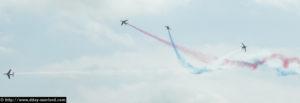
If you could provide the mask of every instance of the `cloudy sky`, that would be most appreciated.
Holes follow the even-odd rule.
[[[120,20],[128,19],[129,23],[167,40],[169,35],[163,26],[170,25],[176,43],[186,47],[200,52],[225,58],[240,60],[255,60],[276,53],[284,54],[288,57],[300,57],[299,27],[300,23],[300,0],[294,0],[0,0],[0,64],[1,72],[6,72],[12,68],[16,74],[14,78],[9,81],[6,76],[1,77],[0,96],[66,96],[71,103],[182,103],[299,103],[300,82],[299,75],[280,76],[274,68],[283,69],[279,61],[274,60],[260,67],[255,71],[245,67],[229,66],[216,66],[222,69],[198,75],[193,73],[188,69],[180,65],[172,48],[150,38],[128,26],[120,27]],[[201,67],[215,67],[216,65],[203,65],[190,56],[183,54],[186,59],[194,65]],[[240,42],[247,44],[249,52],[245,54],[240,49]],[[292,64],[290,69],[299,69],[297,64]]]

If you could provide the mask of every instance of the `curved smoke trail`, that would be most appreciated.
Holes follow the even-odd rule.
[[[208,72],[210,70],[206,69],[203,69],[197,68],[191,64],[189,63],[183,58],[182,57],[177,49],[171,34],[169,30],[168,31],[169,39],[170,39],[172,46],[178,59],[183,66],[193,70],[193,72],[194,70],[196,74],[200,74],[204,72]]]
[[[171,42],[168,41],[149,33],[145,31],[130,24],[127,24],[131,27],[163,43],[173,47],[177,56],[177,57],[181,63],[185,66],[194,70],[196,70],[196,68],[195,67],[184,60],[179,53],[178,50],[182,51],[182,52],[190,55],[200,61],[204,63],[210,63],[214,61],[219,60],[219,58],[215,56],[211,56],[200,53],[174,44],[171,34],[170,36],[169,34]],[[262,60],[257,60],[253,62],[249,62],[245,61],[224,59],[222,64],[220,65],[234,65],[244,67],[248,67],[254,69],[252,70],[256,70],[260,64],[261,65],[262,65],[269,61],[274,59],[278,59],[282,61],[282,66],[286,69],[290,67],[288,66],[292,63],[297,63],[300,67],[300,59],[295,57],[291,58],[289,58],[281,54],[272,54],[271,56],[263,58]],[[279,72],[281,72],[282,75],[293,74],[294,74],[293,72],[289,72],[283,71],[279,69],[275,69]]]
[[[224,59],[224,63],[227,64],[229,63],[234,64],[238,66],[243,66],[250,67],[254,70],[258,68],[258,65],[262,65],[263,64],[268,60],[279,58],[280,60],[284,61],[283,64],[284,68],[288,68],[289,64],[293,62],[300,63],[300,60],[297,58],[287,58],[284,56],[280,54],[273,54],[272,56],[265,58],[261,61],[255,61],[254,63],[250,63],[245,61],[233,61],[235,60]],[[186,67],[193,70],[194,72],[195,70],[197,74],[200,74],[204,72],[208,72],[212,70],[207,69],[203,69],[197,68],[196,67],[189,63],[182,57],[177,49],[172,36],[171,32],[168,29],[169,38],[171,42],[172,46],[177,57],[181,64]],[[293,75],[300,74],[294,71],[286,71],[282,69],[278,68],[275,68],[275,69],[279,75],[284,76],[291,75]],[[233,51],[233,52],[229,54],[229,55],[236,52],[237,51]]]
[[[226,59],[223,63],[223,65],[230,64],[232,64],[240,66],[245,66],[250,67],[254,70],[256,70],[260,64],[261,65],[262,65],[269,61],[273,60],[274,59],[279,59],[282,63],[282,67],[286,69],[288,69],[290,64],[293,63],[295,63],[299,65],[300,67],[300,59],[295,57],[291,58],[289,58],[281,54],[272,54],[271,56],[263,58],[262,60],[258,60],[253,63],[248,62],[244,61],[235,61]]]
[[[290,64],[295,62],[296,63],[299,65],[300,65],[300,59],[295,57],[291,58],[289,58],[281,54],[273,54],[269,57],[267,57],[262,60],[261,63],[262,64],[272,59],[277,59],[277,58],[281,60],[283,64],[282,64],[284,68],[287,68],[285,69],[289,68],[289,66]]]
[[[183,52],[190,55],[200,61],[204,63],[209,63],[214,60],[218,58],[214,56],[212,56],[207,55],[197,52],[196,52],[192,50],[187,49],[187,48],[180,46],[177,45],[176,47]],[[172,46],[172,44],[168,41],[156,36],[145,31],[132,25],[128,23],[129,26],[151,37],[167,45]]]

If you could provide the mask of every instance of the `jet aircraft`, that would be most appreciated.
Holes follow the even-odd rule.
[[[8,76],[8,79],[10,79],[11,75],[14,76],[14,71],[13,73],[11,68],[7,73],[5,73],[3,74]],[[12,73],[11,74],[11,72],[12,72]]]
[[[242,43],[242,51],[243,49],[246,53],[246,50],[247,46]]]
[[[170,30],[170,27],[169,26],[165,26],[167,30]]]
[[[129,24],[126,22],[129,20],[121,20],[121,26]]]

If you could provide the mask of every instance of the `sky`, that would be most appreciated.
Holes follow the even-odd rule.
[[[206,54],[228,59],[250,61],[269,56],[274,53],[279,53],[289,57],[300,57],[299,38],[300,30],[296,27],[300,26],[300,0],[295,0],[62,0],[0,0],[0,72],[6,72],[12,68],[16,75],[10,80],[3,75],[1,79],[0,96],[65,96],[70,103],[155,103],[280,103],[299,103],[300,82],[299,75],[292,75],[282,76],[276,71],[283,68],[279,60],[273,60],[255,70],[249,68],[230,65],[224,66],[220,65],[204,64],[189,55],[181,53],[186,60],[197,67],[206,67],[214,71],[201,74],[195,74],[187,68],[181,65],[177,59],[172,47],[159,42],[128,26],[120,26],[120,20],[128,19],[129,23],[161,38],[168,40],[168,33],[164,27],[166,25],[170,26],[174,41],[181,46]],[[299,65],[291,63],[289,70],[295,70],[300,74]],[[240,48],[242,42],[248,46],[246,54]]]

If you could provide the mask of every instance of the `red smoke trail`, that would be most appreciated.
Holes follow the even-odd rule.
[[[193,56],[194,57],[198,60],[202,62],[207,63],[211,62],[213,60],[217,59],[217,57],[204,55],[204,54],[197,52],[191,50],[177,45],[176,48],[181,51],[185,53]],[[137,30],[157,40],[163,43],[169,45],[167,46],[172,46],[171,42],[168,41],[156,36],[145,31],[134,26],[130,24],[128,24],[128,25]]]
[[[299,66],[300,64],[300,59],[295,57],[291,58],[285,57],[284,55],[280,54],[274,54],[269,57],[264,58],[261,62],[264,63],[272,59],[280,59],[282,61],[283,65],[284,68],[288,68],[290,63],[296,62]]]
[[[225,59],[223,63],[220,65],[226,65],[230,64],[231,65],[235,65],[239,66],[253,68],[251,69],[255,70],[259,67],[258,66],[263,64],[269,61],[269,60],[276,59],[280,59],[282,62],[283,67],[287,69],[288,68],[290,63],[297,63],[300,67],[300,59],[298,58],[288,58],[281,54],[272,54],[272,55],[261,60],[256,61],[253,63],[248,62],[244,61],[233,60]],[[210,56],[202,54],[203,53],[196,52],[192,50],[185,48],[181,46],[176,45],[176,48],[181,51],[187,54],[191,55],[197,59],[198,60],[205,63],[209,63],[213,61],[213,60],[217,60],[218,58],[214,56]],[[163,43],[169,45],[167,46],[172,46],[171,42],[168,41],[156,36],[134,26],[130,24],[128,24],[128,25],[137,30],[159,41]]]
[[[251,63],[243,61],[236,61],[238,60],[234,61],[236,60],[231,60],[225,59],[223,63],[220,65],[227,65],[228,64],[235,65],[239,66],[252,68],[253,70],[257,69],[257,68],[259,64],[257,63]]]
[[[253,63],[243,61],[239,61],[229,60],[228,59],[224,60],[223,64],[221,65],[231,64],[241,66],[251,67],[254,71],[255,70],[259,67],[258,66],[263,64],[269,61],[274,59],[278,59],[282,61],[282,65],[285,69],[289,68],[289,66],[290,64],[295,62],[296,63],[300,66],[300,59],[295,57],[291,58],[289,58],[281,54],[272,54],[271,56],[267,57],[266,57],[263,59],[259,61],[257,61]]]

